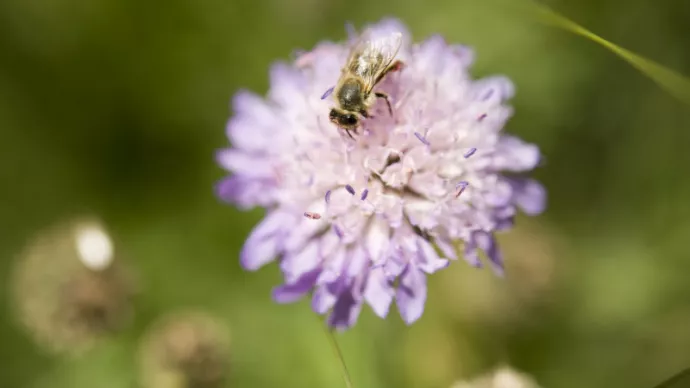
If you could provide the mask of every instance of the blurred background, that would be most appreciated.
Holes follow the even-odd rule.
[[[281,279],[275,264],[251,275],[240,270],[238,250],[262,212],[239,212],[215,199],[212,185],[225,174],[214,162],[214,151],[227,145],[223,127],[231,114],[228,101],[240,87],[264,93],[270,64],[323,40],[344,40],[346,21],[358,27],[392,14],[408,24],[417,41],[437,32],[454,42],[475,46],[477,57],[473,75],[507,74],[517,85],[516,114],[507,130],[541,146],[547,161],[535,174],[549,189],[549,208],[542,217],[519,219],[515,231],[501,237],[508,261],[506,280],[460,262],[430,278],[429,302],[423,319],[407,328],[392,309],[388,321],[379,320],[366,307],[357,326],[338,338],[357,388],[392,387],[447,387],[507,364],[529,375],[543,387],[651,387],[690,364],[690,200],[690,110],[610,52],[586,40],[540,24],[497,1],[461,0],[420,1],[310,0],[175,0],[164,2],[130,0],[3,0],[0,4],[0,324],[0,384],[1,388],[328,387],[344,386],[320,322],[306,301],[291,305],[274,305],[269,292]],[[565,0],[549,2],[554,8],[614,42],[690,76],[690,3],[679,0]],[[72,242],[75,236],[87,242],[77,253]]]

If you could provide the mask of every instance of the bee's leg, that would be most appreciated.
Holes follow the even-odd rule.
[[[390,103],[388,95],[382,92],[376,92],[375,95],[377,98],[381,98],[384,99],[387,105],[389,112],[389,113],[392,117],[393,114],[392,107]]]
[[[348,136],[353,140],[355,140],[355,139],[352,135],[350,131],[351,130],[347,128],[343,128]]]
[[[402,61],[398,60],[397,60],[390,65],[389,65],[385,72],[387,73],[389,72],[393,72],[401,70],[404,68],[404,64]]]
[[[374,117],[374,116],[371,115],[364,109],[359,112],[364,118],[370,119]]]
[[[404,64],[401,60],[397,60],[391,64],[383,71],[381,73],[376,79],[374,84],[378,83],[389,73],[398,71],[404,68]]]

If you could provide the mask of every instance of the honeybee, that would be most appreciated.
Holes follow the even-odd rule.
[[[374,92],[374,88],[388,73],[402,69],[403,63],[395,58],[401,46],[402,40],[402,33],[397,33],[373,38],[368,30],[357,41],[352,48],[345,65],[342,69],[337,85],[326,92],[322,98],[326,97],[333,92],[337,105],[331,109],[329,115],[329,120],[345,131],[352,138],[350,131],[356,131],[362,118],[372,118],[369,112],[378,97],[385,100],[390,114],[392,115],[392,108],[387,94],[382,92]]]

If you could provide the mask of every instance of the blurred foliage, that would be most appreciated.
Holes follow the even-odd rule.
[[[0,175],[5,188],[0,193],[0,295],[4,307],[0,312],[0,388],[129,387],[137,385],[137,350],[150,325],[173,309],[191,307],[213,313],[227,326],[231,337],[232,366],[229,387],[336,387],[344,385],[319,321],[306,302],[283,306],[270,301],[270,288],[280,280],[275,265],[253,274],[241,272],[236,253],[261,212],[241,213],[216,201],[211,187],[224,173],[214,164],[213,153],[227,144],[224,134],[230,98],[240,87],[265,92],[268,66],[275,60],[288,60],[293,49],[309,48],[322,39],[343,39],[348,20],[359,26],[391,14],[404,20],[419,40],[434,32],[476,48],[475,76],[504,73],[517,83],[516,115],[507,129],[541,146],[547,161],[537,174],[550,191],[548,213],[534,220],[520,220],[513,236],[503,236],[509,261],[506,281],[460,263],[430,279],[429,303],[423,320],[408,328],[396,316],[382,322],[366,308],[357,327],[338,337],[356,387],[446,387],[507,362],[532,375],[543,387],[615,387],[648,388],[690,364],[690,292],[687,238],[690,233],[690,152],[690,111],[625,62],[589,41],[537,23],[496,3],[476,0],[403,1],[317,0],[174,0],[166,2],[123,0],[3,0],[0,5]],[[104,220],[117,243],[118,255],[139,273],[140,287],[133,324],[81,357],[53,357],[33,343],[13,313],[9,278],[22,250],[39,231],[71,217],[94,214]],[[609,40],[685,74],[690,74],[690,2],[678,0],[559,0],[548,4]]]

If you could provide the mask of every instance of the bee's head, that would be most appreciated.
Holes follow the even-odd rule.
[[[334,123],[338,126],[345,129],[352,129],[356,128],[359,123],[359,119],[357,115],[353,113],[345,111],[338,110],[337,108],[333,108],[330,112],[329,117],[330,121]]]

